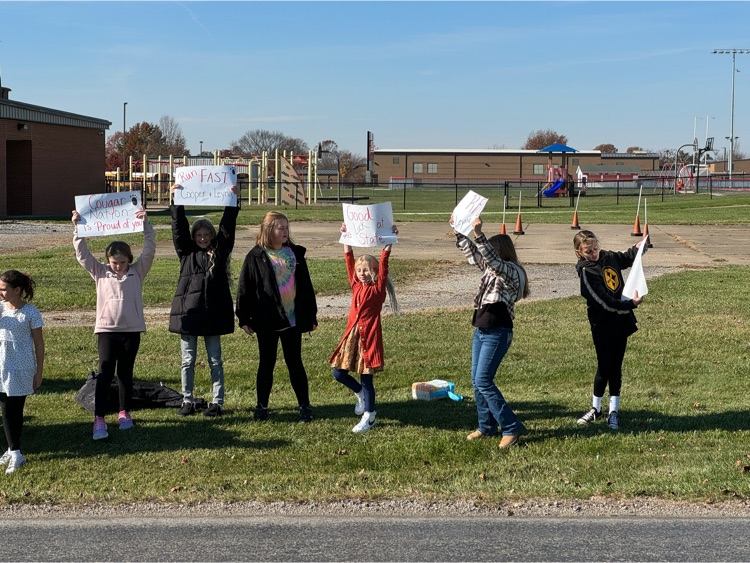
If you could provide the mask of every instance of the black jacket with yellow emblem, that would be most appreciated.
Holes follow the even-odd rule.
[[[580,279],[580,290],[587,303],[587,313],[594,339],[605,339],[609,337],[626,337],[637,331],[636,320],[633,310],[637,307],[631,299],[621,299],[624,283],[622,270],[631,267],[637,254],[638,248],[634,246],[624,252],[618,252],[601,250],[597,262],[581,260],[576,264],[576,270]]]

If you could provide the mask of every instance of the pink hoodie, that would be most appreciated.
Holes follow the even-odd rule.
[[[95,282],[97,295],[95,333],[110,332],[145,332],[146,328],[143,310],[142,291],[143,282],[153,263],[156,247],[156,238],[155,231],[151,223],[147,221],[144,224],[144,244],[141,254],[129,267],[124,277],[120,280],[109,266],[98,261],[89,250],[86,239],[78,237],[76,232],[73,242],[78,262],[88,271]]]

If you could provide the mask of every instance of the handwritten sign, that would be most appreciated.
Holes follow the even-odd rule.
[[[391,201],[378,204],[365,205],[342,204],[344,220],[346,227],[346,232],[341,233],[340,243],[355,247],[372,247],[396,243],[398,237],[392,232],[393,220]]]
[[[77,225],[78,235],[86,238],[91,237],[140,232],[143,232],[143,220],[136,218],[135,213],[142,208],[140,191],[123,192],[75,196],[75,208],[81,218]]]
[[[487,203],[488,199],[470,190],[458,204],[453,211],[453,229],[467,237],[472,229],[472,221],[479,216]]]
[[[180,184],[182,188],[174,192],[174,201],[175,205],[194,206],[237,206],[237,195],[231,191],[231,186],[237,184],[237,172],[235,167],[228,165],[220,166],[189,166],[175,168],[175,184]]]
[[[648,294],[648,290],[642,264],[642,256],[648,243],[648,235],[642,241],[630,270],[628,277],[623,288],[622,300],[632,299],[636,290],[639,296],[644,296]]]

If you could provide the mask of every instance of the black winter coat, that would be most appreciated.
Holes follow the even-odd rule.
[[[634,246],[625,252],[601,251],[597,262],[581,260],[575,266],[580,279],[581,295],[586,299],[588,317],[594,339],[602,339],[627,337],[637,331],[636,320],[633,310],[637,307],[631,299],[621,300],[624,283],[622,270],[632,267],[638,248]]]
[[[246,256],[240,275],[237,293],[236,315],[240,327],[248,326],[255,332],[272,332],[289,328],[290,324],[283,308],[276,279],[270,259],[262,246],[256,245]],[[315,294],[305,256],[306,248],[291,243],[287,243],[296,257],[295,282],[296,289],[295,306],[296,327],[302,332],[310,332],[317,323],[317,307]]]
[[[176,333],[198,336],[213,336],[233,333],[234,327],[233,302],[229,285],[229,258],[234,246],[236,222],[240,207],[225,207],[215,241],[215,246],[212,269],[209,252],[200,248],[191,237],[190,226],[186,217],[184,207],[172,205],[170,209],[172,216],[172,230],[174,246],[180,261],[180,274],[170,313],[169,331]]]

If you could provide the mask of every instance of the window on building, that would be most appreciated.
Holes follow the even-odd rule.
[[[545,173],[545,165],[541,164],[534,164],[533,167],[533,174],[536,175],[544,175]]]
[[[438,164],[436,163],[428,163],[427,168],[428,175],[429,174],[437,174],[438,170]]]
[[[394,156],[392,160],[392,163],[395,164],[399,164],[400,160],[400,157],[396,156]]]
[[[414,163],[413,166],[413,173],[418,174],[424,173],[423,172],[423,163]]]

